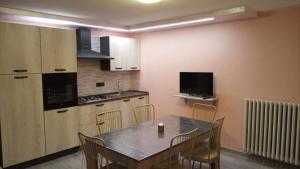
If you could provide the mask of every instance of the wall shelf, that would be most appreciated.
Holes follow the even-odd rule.
[[[211,98],[206,98],[208,99],[201,97],[193,96],[186,94],[177,94],[173,96],[176,97],[180,98],[185,99],[186,104],[187,102],[187,100],[194,100],[203,102],[207,102],[213,104],[215,104],[216,101],[218,101],[218,98],[213,97]]]

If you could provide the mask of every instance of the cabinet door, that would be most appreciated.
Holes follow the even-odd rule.
[[[135,103],[134,104],[135,107],[139,106],[143,106],[144,105],[149,104],[149,100],[148,96],[141,96],[139,97],[135,97],[134,100]]]
[[[41,28],[41,42],[42,64],[42,72],[44,73],[48,73],[71,72],[76,72],[77,70],[76,41],[76,34],[74,30],[61,29],[49,28]]]
[[[136,39],[130,39],[132,38],[128,39],[128,51],[126,56],[127,66],[127,70],[140,70],[140,45],[138,40]]]
[[[136,124],[136,120],[135,119],[133,110],[134,106],[134,99],[130,98],[126,99],[121,100],[121,105],[122,121],[122,127],[125,128]]]
[[[41,65],[40,44],[40,32],[38,27],[18,24],[4,23],[0,23],[0,74],[4,74],[27,73],[41,73]]]
[[[3,166],[5,167],[37,158],[45,155],[44,118],[43,114],[42,81],[40,74],[32,74],[28,75],[0,75],[0,102],[1,124],[1,138],[2,148]]]
[[[89,105],[79,106],[78,111],[79,109],[79,114],[80,132],[81,132],[86,135],[91,136],[100,135],[99,130],[96,124],[96,114],[99,113],[107,111],[116,110],[120,110],[120,101],[115,101],[108,102],[93,104]]]
[[[77,107],[71,107],[73,108],[68,108],[55,110],[47,111],[44,112],[45,116],[45,123],[46,145],[46,153],[47,155],[74,147],[78,146],[79,144],[78,134],[79,128],[78,114]]]
[[[126,55],[127,51],[127,39],[122,37],[116,37],[110,36],[109,38],[110,46],[110,56],[114,58],[110,62],[110,70],[113,71],[120,71],[125,70],[127,69],[126,62],[124,55]]]

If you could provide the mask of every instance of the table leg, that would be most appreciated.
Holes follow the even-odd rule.
[[[216,163],[211,163],[210,166],[211,169],[216,169]]]

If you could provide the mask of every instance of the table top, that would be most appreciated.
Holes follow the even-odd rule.
[[[156,119],[155,122],[150,121],[129,127],[118,130],[112,131],[112,132],[97,136],[104,140],[107,148],[115,152],[119,153],[137,161],[141,161],[147,158],[169,149],[171,139],[178,134],[190,131],[195,128],[199,128],[200,132],[204,134],[208,133],[211,127],[211,123],[184,117],[172,115],[168,115]],[[158,130],[158,123],[164,123],[164,132],[159,134]]]

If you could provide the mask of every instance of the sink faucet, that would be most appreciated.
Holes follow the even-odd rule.
[[[117,82],[117,88],[118,94],[121,94],[120,83],[119,79]]]

